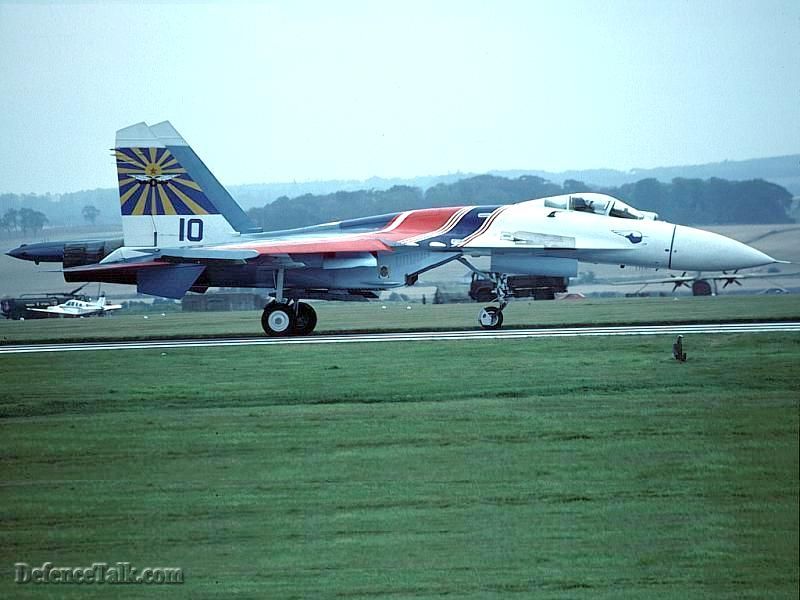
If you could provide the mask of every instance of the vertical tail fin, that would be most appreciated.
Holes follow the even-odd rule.
[[[124,245],[129,246],[183,246],[215,243],[228,240],[237,233],[258,231],[238,205],[168,121],[149,127],[144,121],[117,131],[115,148],[123,228]]]

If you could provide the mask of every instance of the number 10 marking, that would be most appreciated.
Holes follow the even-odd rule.
[[[203,220],[194,218],[187,220],[183,218],[179,218],[179,241],[183,241],[187,240],[193,242],[198,242],[203,240]]]

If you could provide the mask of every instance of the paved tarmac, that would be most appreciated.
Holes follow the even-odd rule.
[[[50,343],[0,346],[0,354],[10,354],[54,352],[181,348],[313,344],[400,342],[507,339],[518,339],[558,337],[607,336],[680,335],[745,333],[752,334],[774,332],[800,332],[800,322],[776,322],[772,323],[713,323],[682,325],[652,325],[516,329],[489,331],[482,330],[343,334],[324,334],[299,337],[277,338],[233,338],[121,341],[81,342]]]

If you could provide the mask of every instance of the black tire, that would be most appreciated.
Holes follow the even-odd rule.
[[[317,323],[317,314],[312,306],[303,302],[298,302],[296,309],[294,328],[294,335],[308,335],[313,331]]]
[[[264,309],[261,320],[262,327],[266,334],[271,337],[282,337],[294,334],[294,326],[295,320],[293,307],[283,303],[273,302]]]
[[[500,329],[503,322],[503,315],[501,310],[496,307],[488,306],[483,309],[479,315],[478,322],[482,328],[492,330]]]

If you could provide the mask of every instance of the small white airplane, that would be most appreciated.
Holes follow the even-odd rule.
[[[612,285],[641,285],[640,291],[650,284],[673,284],[672,293],[682,287],[689,287],[694,296],[714,296],[718,294],[717,283],[724,281],[722,288],[726,288],[731,284],[742,286],[741,279],[756,279],[760,278],[771,279],[800,276],[800,272],[785,273],[781,272],[765,273],[753,273],[739,274],[737,269],[731,273],[724,270],[719,275],[705,275],[698,270],[693,276],[684,272],[679,276],[670,273],[668,278],[613,282]]]
[[[83,317],[97,315],[102,316],[112,311],[124,308],[119,304],[107,304],[105,295],[101,295],[96,301],[84,301],[75,299],[71,299],[62,304],[41,309],[33,308],[29,310],[66,317]]]

